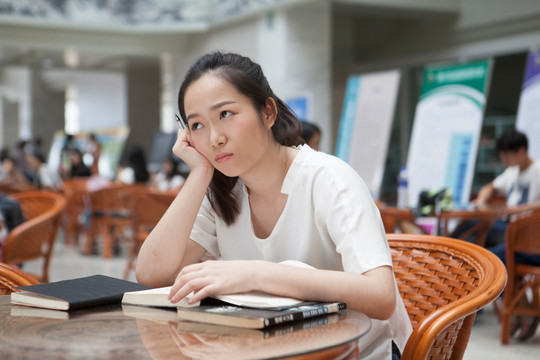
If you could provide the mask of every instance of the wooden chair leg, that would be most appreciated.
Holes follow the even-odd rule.
[[[105,225],[103,233],[104,237],[103,244],[103,257],[106,258],[111,258],[112,256],[113,236],[111,227],[109,225]]]

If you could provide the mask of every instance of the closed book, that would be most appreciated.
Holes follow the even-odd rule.
[[[120,303],[125,292],[149,289],[150,287],[133,282],[103,275],[94,275],[86,277],[41,284],[28,286],[18,287],[23,292],[14,292],[10,295],[12,304],[59,310],[72,310],[101,305],[116,303]]]
[[[313,303],[282,309],[260,309],[235,306],[226,304],[206,305],[204,301],[202,306],[186,308],[178,307],[178,313],[179,319],[183,320],[246,328],[261,329],[278,325],[295,322],[314,317],[337,312],[346,309],[346,304],[342,302],[326,303]]]

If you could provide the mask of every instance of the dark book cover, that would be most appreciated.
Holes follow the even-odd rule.
[[[328,303],[314,303],[277,310],[259,309],[249,308],[227,305],[208,305],[204,301],[203,304],[197,307],[185,308],[178,308],[179,319],[184,320],[222,325],[259,329],[280,325],[319,316],[337,312],[346,309],[346,304],[342,302]]]
[[[92,276],[35,285],[19,287],[17,289],[24,291],[11,294],[11,302],[21,305],[49,308],[64,310],[71,310],[100,305],[115,303],[120,303],[125,292],[150,289],[150,287],[133,282],[103,275],[94,275]]]

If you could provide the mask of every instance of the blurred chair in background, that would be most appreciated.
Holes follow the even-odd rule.
[[[41,282],[49,282],[48,272],[51,257],[58,230],[62,221],[66,203],[65,197],[57,193],[45,191],[29,191],[10,195],[19,202],[26,220],[26,221],[12,229],[6,238],[3,250],[3,262],[15,265],[22,264],[27,261],[38,259],[43,259],[42,273],[34,276]]]
[[[80,235],[85,229],[85,223],[84,219],[86,207],[85,206],[85,198],[88,194],[87,185],[90,178],[82,177],[65,180],[63,184],[63,192],[67,201],[65,217],[65,244],[78,244]]]
[[[88,194],[90,213],[90,225],[84,248],[84,252],[89,255],[96,252],[97,242],[99,235],[103,240],[103,257],[108,258],[112,257],[115,244],[118,246],[124,235],[126,229],[132,231],[133,221],[135,193],[145,193],[154,191],[150,186],[140,185],[112,184],[111,186],[98,190],[89,192]],[[133,235],[128,233],[128,237]]]
[[[132,270],[133,270],[138,253],[142,244],[168,208],[176,196],[170,193],[163,193],[149,192],[147,193],[140,193],[135,195],[133,223],[134,235],[128,253],[126,267],[124,273],[124,279],[128,279]]]
[[[405,233],[426,234],[425,230],[415,222],[415,215],[411,208],[400,208],[388,206],[380,202],[376,202],[376,204],[379,209],[386,233]]]
[[[540,210],[527,214],[523,214],[518,218],[510,222],[507,228],[505,244],[506,248],[506,265],[508,273],[508,283],[503,296],[503,305],[501,311],[501,340],[502,344],[508,344],[511,336],[511,321],[513,316],[532,318],[532,322],[525,334],[519,334],[519,338],[524,340],[534,335],[540,319]]]

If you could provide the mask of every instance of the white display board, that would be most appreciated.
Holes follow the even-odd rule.
[[[491,62],[486,60],[471,63],[447,66],[427,67],[424,71],[423,83],[420,98],[416,110],[407,160],[407,169],[409,181],[408,202],[411,207],[417,207],[419,194],[424,190],[451,189],[456,207],[466,207],[469,201],[486,97],[485,92]]]
[[[339,130],[336,151],[336,155],[349,163],[360,175],[366,183],[374,198],[378,199],[383,176],[386,157],[399,86],[400,74],[397,70],[386,71],[352,76],[348,79]]]

